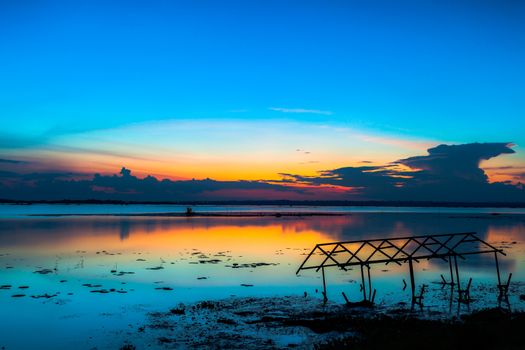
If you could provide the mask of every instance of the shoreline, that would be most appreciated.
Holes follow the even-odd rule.
[[[40,204],[55,205],[80,205],[84,204],[95,205],[169,205],[192,206],[265,206],[327,207],[331,206],[336,207],[407,207],[432,208],[525,208],[525,202],[458,202],[436,201],[325,201],[321,200],[303,201],[278,200],[246,201],[144,201],[122,200],[100,200],[96,199],[78,200],[61,199],[59,200],[21,200],[0,198],[0,204],[23,205],[36,205]]]
[[[60,217],[77,216],[85,216],[90,217],[94,216],[117,217],[183,217],[189,218],[212,217],[300,217],[323,216],[351,216],[353,213],[307,212],[206,212],[189,214],[178,212],[164,212],[160,213],[81,213],[77,214],[73,213],[53,214],[26,214],[26,216]]]

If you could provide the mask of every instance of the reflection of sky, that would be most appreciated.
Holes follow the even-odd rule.
[[[13,218],[0,220],[0,285],[12,284],[12,290],[0,290],[1,317],[16,318],[8,328],[0,330],[0,334],[10,340],[8,333],[42,322],[43,312],[52,314],[44,328],[48,330],[47,341],[52,342],[58,328],[64,326],[72,332],[88,332],[75,329],[96,319],[98,313],[124,313],[129,322],[140,322],[143,309],[150,310],[169,307],[181,302],[228,297],[232,295],[250,295],[301,294],[305,291],[314,296],[322,284],[318,273],[307,271],[295,276],[296,268],[316,243],[342,240],[435,233],[477,231],[480,237],[505,249],[509,256],[500,258],[503,277],[509,272],[514,272],[513,281],[524,281],[523,258],[525,254],[522,244],[525,224],[521,215],[486,215],[382,213],[355,213],[349,216],[327,217],[182,218],[124,217]],[[495,283],[496,279],[492,256],[470,256],[459,261],[462,280],[472,277],[474,293],[481,293],[486,282],[489,293],[475,305],[489,305],[496,301]],[[377,291],[377,300],[389,303],[409,300],[408,290],[402,291],[402,279],[408,280],[407,267],[391,264],[372,266],[372,282]],[[440,280],[440,272],[448,277],[448,264],[436,259],[415,264],[416,284],[428,283],[431,290],[425,303],[441,309],[444,292],[431,282]],[[358,268],[347,272],[327,269],[328,293],[331,300],[342,303],[341,290],[353,300],[360,299]],[[125,294],[91,294],[85,283],[102,284],[101,288],[123,290]],[[233,264],[268,263],[273,265],[232,269]],[[60,292],[58,296],[51,299],[33,299],[28,296]],[[115,319],[97,320],[109,328],[121,327]],[[36,270],[56,267],[58,271],[46,275],[36,274]],[[113,270],[135,273],[119,276],[109,273]],[[15,293],[27,294],[26,298],[10,298]],[[173,291],[155,290],[161,287],[171,287]],[[29,285],[27,290],[16,289],[21,285]],[[214,264],[208,261],[213,259],[221,260]],[[148,270],[156,267],[163,267],[159,270]],[[241,287],[250,283],[254,287]],[[69,323],[64,325],[66,316]]]

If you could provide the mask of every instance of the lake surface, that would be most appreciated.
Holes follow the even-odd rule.
[[[265,217],[194,217],[86,216],[44,217],[37,214],[94,214],[184,212],[187,206],[35,205],[26,206],[2,205],[0,223],[0,286],[11,286],[0,289],[0,345],[10,349],[50,348],[57,349],[90,349],[101,344],[107,337],[125,337],[126,333],[140,325],[147,312],[167,309],[178,304],[240,296],[313,295],[321,299],[322,282],[320,274],[313,271],[295,272],[305,257],[317,243],[346,240],[474,231],[483,239],[505,250],[508,256],[499,258],[503,278],[512,272],[510,308],[522,310],[525,303],[519,300],[525,280],[525,216],[521,209],[429,208],[381,208],[245,206],[225,207],[211,206],[193,207],[196,212],[230,211],[235,212],[248,211],[263,212],[305,211],[345,212],[343,216]],[[470,257],[459,263],[462,282],[472,278],[473,308],[498,306],[494,258],[491,254]],[[415,263],[416,285],[428,285],[423,312],[442,312],[454,314],[466,308],[450,298],[450,288],[439,286],[440,274],[448,275],[448,264],[437,260]],[[403,279],[408,280],[408,266],[378,265],[372,267],[372,284],[377,291],[376,302],[386,305],[398,305],[411,302],[409,288],[403,290]],[[333,302],[343,303],[342,290],[353,301],[361,300],[359,269],[345,271],[327,269],[328,298]],[[35,333],[39,336],[20,336]]]

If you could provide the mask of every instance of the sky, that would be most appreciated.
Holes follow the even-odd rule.
[[[449,184],[432,164],[425,169],[400,160],[433,155],[430,151],[440,145],[464,145],[458,158],[454,147],[438,153],[450,161],[445,168],[458,165],[457,180],[507,186],[499,190],[463,192],[446,200],[525,200],[520,183],[525,177],[525,3],[518,1],[286,1],[0,1],[0,198],[29,198],[23,187],[87,181],[82,192],[65,193],[59,190],[57,196],[170,199],[235,199],[240,198],[303,199],[395,199],[405,194],[394,189],[413,187],[410,197],[431,200],[440,185]],[[219,187],[190,193],[155,189],[120,189],[95,184],[94,174],[127,181],[122,168],[129,169],[138,180],[151,176],[181,184],[210,179]],[[341,168],[367,174],[379,172],[385,182],[360,185],[346,179],[332,181]],[[392,182],[392,177],[408,176],[407,183]],[[432,180],[421,181],[424,170]],[[34,191],[40,196],[51,197],[50,193]],[[509,196],[509,186],[518,194]]]

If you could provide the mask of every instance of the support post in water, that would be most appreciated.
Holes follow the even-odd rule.
[[[512,277],[512,273],[510,273],[507,282],[504,284],[502,284],[497,253],[495,253],[495,262],[497,274],[498,282],[498,289],[499,291],[498,300],[507,300],[508,302],[508,294],[510,283]]]
[[[367,300],[366,289],[364,273],[364,269],[363,265],[360,265],[361,273],[362,285],[363,297],[363,301],[365,301]]]
[[[372,288],[371,281],[370,266],[368,265],[366,265],[367,269],[368,279],[368,287],[369,289],[368,300],[372,301]]]
[[[411,296],[412,304],[415,304],[416,302],[415,289],[415,279],[413,267],[413,263],[411,258],[408,259],[409,265],[410,280],[411,286]]]
[[[327,296],[326,285],[325,274],[324,267],[322,267],[322,271],[323,289],[323,302],[326,303],[328,299]]]

